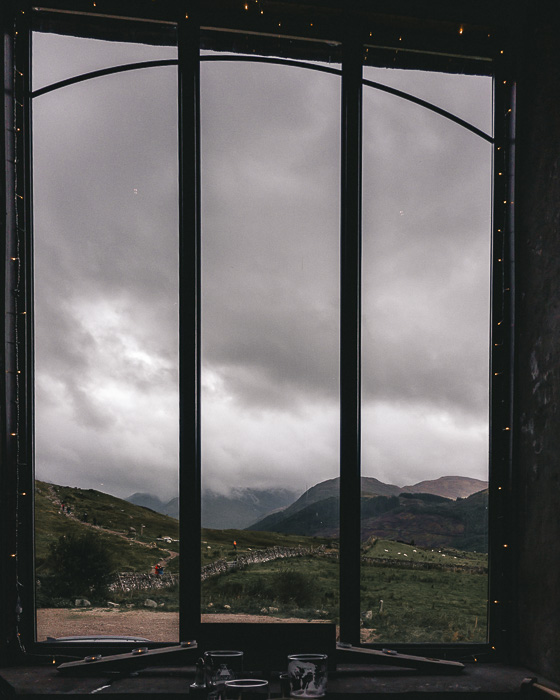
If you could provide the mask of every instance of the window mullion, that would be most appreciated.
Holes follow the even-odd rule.
[[[13,439],[10,461],[15,471],[15,548],[16,644],[20,651],[35,638],[35,597],[33,548],[27,545],[33,542],[34,523],[33,504],[34,483],[33,452],[34,359],[32,354],[34,318],[33,297],[32,226],[32,172],[31,101],[28,97],[31,84],[31,44],[30,15],[20,11],[15,22],[13,89],[15,100],[13,104],[14,190],[12,229],[10,233],[11,243],[15,245],[15,255],[10,257],[12,280],[9,291],[11,310],[9,348],[8,354],[12,378],[10,402],[7,408],[12,424],[9,437]]]
[[[511,609],[516,593],[512,569],[515,546],[512,535],[515,531],[515,519],[511,506],[514,490],[513,458],[514,416],[513,386],[515,309],[514,304],[514,244],[515,240],[514,199],[515,132],[515,84],[507,70],[496,71],[494,82],[494,113],[495,125],[493,207],[492,314],[491,345],[490,477],[489,482],[489,604],[488,611],[490,644],[502,653],[512,653]]]
[[[340,613],[342,642],[359,643],[360,583],[360,494],[361,490],[360,457],[361,447],[360,418],[361,390],[360,386],[361,262],[362,105],[362,69],[361,46],[350,39],[344,45],[342,66],[341,169],[341,279],[340,366]]]
[[[200,552],[201,504],[200,391],[200,106],[199,102],[200,90],[199,26],[192,12],[187,11],[185,18],[180,21],[178,28],[179,69],[178,74],[179,102],[179,211],[180,243],[179,259],[180,309],[179,313],[180,421],[179,499],[180,541],[180,639],[184,640],[196,636],[200,623],[200,580],[201,558]]]

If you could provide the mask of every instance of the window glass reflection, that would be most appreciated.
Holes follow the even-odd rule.
[[[178,485],[178,364],[177,79],[174,65],[112,75],[64,88],[36,98],[33,103],[35,408],[37,633],[39,641],[51,636],[127,634],[163,641],[178,640]],[[168,56],[169,50],[99,41],[44,35],[35,38],[34,68],[50,83],[60,77],[57,67],[62,60],[76,71],[92,65],[121,63],[124,56]],[[158,625],[146,617],[147,605],[158,611]]]
[[[491,145],[461,127],[414,104],[366,87],[364,91],[364,136],[362,376],[362,585],[363,635],[368,641],[421,642],[486,641],[487,571],[488,391],[489,345],[491,194]],[[478,109],[483,127],[491,110],[491,79],[418,73],[405,79],[396,75],[392,85],[405,90],[414,81],[414,92],[468,118]],[[364,78],[378,80],[380,70],[364,69]]]
[[[202,63],[202,432],[203,456],[202,547],[203,581],[203,622],[257,619],[288,620],[333,619],[338,613],[338,570],[336,560],[323,555],[336,552],[338,528],[338,395],[340,83],[338,77],[292,67],[262,64]]]

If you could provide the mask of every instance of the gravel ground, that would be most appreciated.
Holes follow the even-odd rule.
[[[52,609],[45,608],[37,610],[37,641],[44,641],[48,637],[59,637],[85,635],[130,635],[148,638],[153,641],[173,642],[179,640],[179,620],[178,613],[143,610],[118,610],[107,608],[94,608]],[[279,618],[267,615],[202,614],[202,622],[244,622],[275,623],[306,622],[309,620],[294,618]],[[312,622],[324,622],[319,619]]]

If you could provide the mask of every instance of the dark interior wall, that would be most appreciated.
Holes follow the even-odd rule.
[[[560,684],[560,292],[560,14],[557,0],[529,0],[533,15],[513,30],[519,38],[517,67],[519,80],[516,191],[516,412],[514,466],[517,501],[515,514],[519,537],[516,564],[518,597],[517,602],[518,662]],[[8,601],[0,610],[1,631],[13,629],[14,601]],[[3,494],[2,525],[8,525],[11,511],[7,508],[6,474],[2,471],[0,484]],[[12,550],[7,527],[2,527],[1,550],[5,558]],[[6,445],[3,433],[0,437],[0,461],[5,461]],[[6,569],[0,581],[0,594],[8,590]],[[1,206],[0,232],[5,229],[5,206]],[[6,111],[8,124],[11,107],[7,104]],[[0,140],[1,148],[7,132],[3,131]],[[4,179],[3,171],[0,175],[0,193]],[[7,602],[7,595],[0,595],[0,600]]]
[[[521,30],[522,49],[519,55],[518,117],[516,177],[516,282],[517,286],[516,345],[516,419],[515,477],[518,485],[517,522],[519,531],[518,572],[518,624],[519,662],[556,682],[560,681],[560,303],[560,43],[558,36],[560,13],[541,6],[540,11]]]

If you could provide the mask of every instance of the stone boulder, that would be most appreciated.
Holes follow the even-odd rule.
[[[75,607],[91,607],[91,602],[88,600],[84,598],[78,598],[76,599],[75,600]]]

